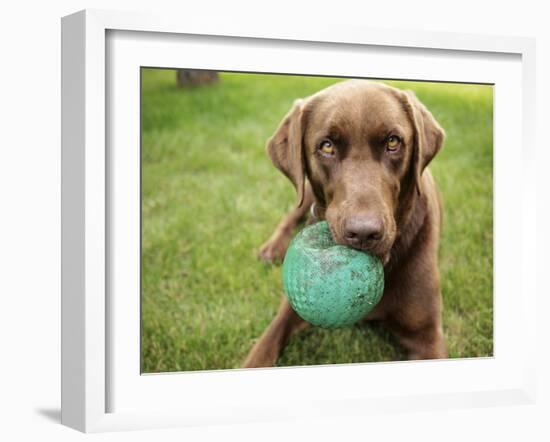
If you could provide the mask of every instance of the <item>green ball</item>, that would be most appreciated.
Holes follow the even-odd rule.
[[[304,228],[293,240],[286,253],[283,265],[283,287],[291,306],[298,315],[311,324],[325,328],[337,328],[351,325],[369,313],[381,299],[384,289],[384,280],[383,265],[378,258],[363,252],[335,243],[330,232],[327,222],[320,222]]]

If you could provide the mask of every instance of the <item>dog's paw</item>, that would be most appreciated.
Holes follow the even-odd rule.
[[[283,261],[289,243],[289,239],[281,237],[271,239],[266,242],[261,246],[257,256],[259,260],[263,261],[267,263],[279,263]]]

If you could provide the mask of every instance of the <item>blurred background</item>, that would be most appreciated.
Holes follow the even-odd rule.
[[[284,176],[273,167],[265,152],[265,143],[296,98],[304,97],[343,79],[322,77],[208,72],[143,68],[141,97],[142,147],[142,372],[159,372],[234,368],[239,367],[250,348],[274,316],[282,295],[280,266],[264,264],[256,259],[257,249],[270,235],[279,220],[295,201],[294,189]],[[492,203],[493,169],[493,86],[484,85],[392,81],[385,82],[399,88],[413,90],[446,130],[447,138],[443,149],[430,165],[443,196],[445,210],[443,234],[440,250],[440,266],[444,306],[444,330],[451,358],[490,356],[493,351],[493,208]],[[405,359],[405,354],[389,333],[375,322],[344,329],[329,331],[311,327],[293,337],[277,363],[281,366],[399,360]]]

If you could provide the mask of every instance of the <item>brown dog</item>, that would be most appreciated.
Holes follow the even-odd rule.
[[[410,359],[430,359],[447,357],[441,322],[442,304],[437,257],[442,211],[438,192],[432,177],[426,167],[442,146],[445,133],[431,114],[414,95],[382,84],[361,80],[350,80],[333,85],[303,100],[297,100],[267,144],[267,150],[273,162],[294,184],[298,195],[297,207],[282,220],[271,237],[261,248],[260,257],[267,261],[282,260],[296,224],[312,209],[314,218],[327,220],[335,241],[376,255],[384,262],[385,288],[382,300],[365,319],[382,320],[408,351]],[[308,325],[292,309],[284,298],[279,312],[252,349],[244,364],[245,368],[273,366],[291,334]]]

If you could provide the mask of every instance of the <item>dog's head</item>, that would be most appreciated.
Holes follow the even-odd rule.
[[[442,146],[445,133],[430,113],[412,92],[405,92],[383,84],[360,80],[351,80],[335,84],[305,99],[297,100],[267,144],[267,150],[274,164],[292,181],[297,191],[299,205],[303,200],[306,179],[310,182],[318,203],[323,209],[335,241],[373,254],[387,262],[398,228],[417,193],[422,193],[421,174]]]

